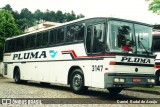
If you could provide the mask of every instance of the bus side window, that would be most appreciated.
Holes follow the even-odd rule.
[[[14,53],[17,49],[17,39],[13,39],[12,46],[13,44],[12,50]]]
[[[8,40],[7,42],[6,40],[5,47],[5,52],[4,50],[5,53],[9,52],[9,46],[10,40]]]
[[[13,45],[12,44],[13,40],[9,40],[8,48],[8,52],[12,52],[12,49]]]
[[[33,35],[27,36],[26,40],[26,44],[27,48],[34,48],[35,46],[35,39],[36,35],[35,34]]]
[[[59,44],[60,43],[64,43],[64,28],[59,28],[57,32],[57,43]]]
[[[67,42],[76,42],[80,41],[84,39],[84,24],[79,23],[74,25],[69,25],[67,28],[66,41]]]
[[[22,46],[21,48],[22,45],[21,46],[22,43],[22,38],[17,38],[17,49],[18,51],[22,49]]]
[[[160,50],[160,37],[153,37],[153,51],[155,52],[159,52]]]
[[[91,43],[92,29],[92,25],[91,25],[87,27],[87,31],[86,44],[87,53],[91,53]]]
[[[26,37],[26,47],[27,49],[30,48],[30,41],[31,43],[30,39],[30,35],[29,35],[27,36]]]
[[[44,34],[43,35],[42,46],[44,46],[48,45],[48,36],[49,32],[47,31],[46,31],[42,33]]]
[[[20,47],[21,45],[20,50],[24,50],[25,48],[25,39],[26,38],[22,37],[21,37],[20,41],[21,40],[20,45]]]
[[[75,26],[73,25],[67,27],[66,42],[73,42],[74,38]]]
[[[43,35],[43,33],[41,32],[37,34],[36,42],[36,46],[39,47],[43,46],[42,45]]]
[[[77,24],[75,27],[75,41],[80,41],[84,39],[84,23],[80,24]]]
[[[102,52],[103,48],[103,43],[104,39],[103,41],[104,36],[103,32],[104,34],[104,24],[97,24],[95,25],[94,26],[94,30],[93,28],[94,32],[93,45],[93,53],[95,53]]]
[[[35,46],[35,44],[36,34],[32,34],[34,35],[31,35],[30,40],[30,48],[34,48]]]
[[[49,45],[53,45],[56,44],[56,39],[57,29],[54,29],[50,31],[50,38],[49,41],[50,39]]]

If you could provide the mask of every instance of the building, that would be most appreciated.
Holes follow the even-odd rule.
[[[49,27],[54,26],[61,24],[62,23],[52,22],[47,21],[47,22],[42,23],[32,27],[25,29],[25,31],[23,32],[27,33],[32,32],[36,30],[45,29]]]

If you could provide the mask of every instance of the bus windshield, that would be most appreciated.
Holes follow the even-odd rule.
[[[123,52],[128,53],[147,54],[151,52],[151,43],[152,39],[151,32],[151,27],[143,25],[130,23],[129,22],[117,21],[112,20],[110,21],[109,22],[109,33],[108,40],[107,38],[109,44],[108,45],[110,52]]]

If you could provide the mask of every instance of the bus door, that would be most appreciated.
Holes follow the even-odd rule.
[[[86,49],[88,56],[89,56],[93,57],[91,59],[90,65],[91,69],[91,80],[92,86],[97,87],[103,87],[103,85],[104,85],[102,81],[104,81],[104,75],[102,71],[103,71],[103,64],[104,62],[102,57],[101,59],[100,55],[103,53],[104,47],[104,37],[105,29],[104,31],[105,27],[105,20],[101,20],[93,23],[88,23],[87,26],[86,45]]]

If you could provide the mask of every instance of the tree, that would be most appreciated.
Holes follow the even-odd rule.
[[[33,18],[32,12],[27,9],[28,8],[23,8],[20,13],[21,19],[26,18],[26,19],[30,19]]]
[[[64,13],[63,15],[63,12],[59,10],[57,12],[48,10],[48,9],[44,12],[42,12],[42,11],[38,9],[33,13],[29,10],[27,8],[23,8],[20,13],[17,11],[13,11],[12,7],[8,4],[2,8],[11,12],[20,31],[21,34],[24,33],[24,30],[29,27],[34,26],[40,23],[42,23],[46,21],[59,22],[61,23],[66,22],[77,19],[84,17],[84,15],[80,14],[81,15],[77,15],[73,12],[75,11],[71,11],[71,13]]]
[[[3,46],[6,38],[14,36],[20,34],[20,32],[18,28],[12,15],[10,11],[2,9],[1,11],[0,9],[0,50],[3,50]],[[2,57],[2,55],[0,55],[0,60]],[[0,54],[2,54],[1,52]]]
[[[43,20],[43,12],[42,12],[38,9],[33,13],[35,14],[33,14],[35,19],[39,21],[42,20]]]
[[[78,14],[80,15],[77,15],[77,19],[86,17],[82,14]]]
[[[65,13],[65,22],[71,21],[76,19],[76,15],[72,10],[71,13]]]
[[[10,5],[8,4],[6,5],[5,6],[5,7],[1,8],[9,11],[12,13],[14,12]]]
[[[149,0],[145,0],[148,1],[152,2],[149,4],[149,10],[153,11],[155,13],[160,14],[160,0],[151,0],[153,1]]]
[[[62,11],[58,10],[55,15],[57,16],[55,16],[56,22],[60,22],[60,23],[64,22],[64,15]]]
[[[24,29],[32,26],[33,26],[35,22],[33,21],[35,21],[33,16],[32,12],[27,9],[28,8],[23,8],[20,13],[19,19],[16,20],[16,24],[17,23],[19,28],[23,31],[26,30]]]

